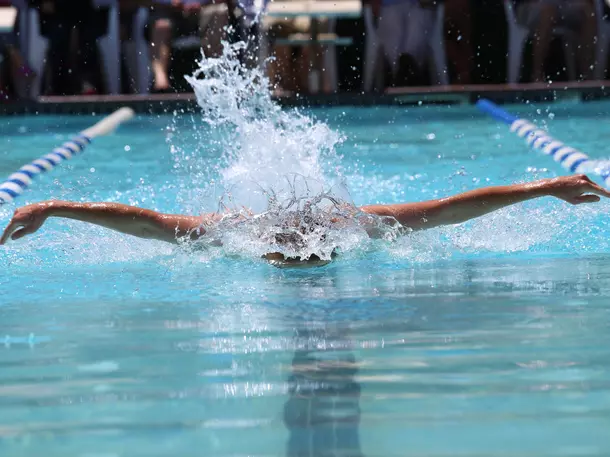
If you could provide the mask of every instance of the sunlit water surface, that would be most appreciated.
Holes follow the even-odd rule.
[[[461,225],[407,236],[394,241],[367,241],[356,228],[344,236],[342,254],[328,267],[305,270],[277,270],[259,259],[256,242],[237,232],[226,238],[227,247],[197,251],[125,236],[75,222],[51,219],[38,234],[0,248],[0,455],[5,456],[364,456],[598,456],[610,454],[610,259],[608,203],[575,207],[543,198]],[[162,211],[195,214],[218,209],[220,201],[266,210],[265,191],[284,192],[289,178],[313,185],[312,193],[328,190],[357,205],[430,199],[481,186],[556,176],[563,171],[548,158],[526,149],[507,129],[464,107],[383,107],[280,111],[267,99],[231,105],[232,94],[209,94],[199,81],[200,96],[212,97],[211,110],[191,115],[140,116],[111,136],[97,139],[85,152],[37,181],[17,202],[25,204],[49,198],[130,203]],[[98,117],[39,116],[4,119],[0,127],[0,173],[5,176],[92,124]],[[546,127],[560,139],[598,159],[607,159],[609,104],[535,106],[511,109]],[[0,207],[0,222],[5,226],[15,205]],[[222,88],[240,85],[227,74]]]

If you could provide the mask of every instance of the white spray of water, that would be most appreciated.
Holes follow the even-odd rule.
[[[364,251],[378,248],[378,242],[371,242],[363,226],[354,218],[355,208],[343,183],[347,177],[359,193],[359,185],[368,193],[375,187],[369,180],[343,167],[335,148],[344,139],[325,124],[295,110],[284,110],[271,99],[268,82],[259,69],[243,69],[237,57],[243,45],[225,46],[223,55],[218,58],[203,58],[197,71],[187,79],[194,89],[202,114],[203,124],[209,127],[211,134],[206,138],[223,154],[214,170],[213,192],[222,197],[219,208],[207,207],[208,211],[227,210],[229,214],[217,225],[210,227],[208,239],[222,243],[225,254],[259,256],[271,250],[291,256],[305,257],[313,253],[323,258],[329,258],[334,249]],[[559,234],[568,234],[585,220],[597,220],[599,211],[575,211],[574,217],[557,210],[550,213],[533,205],[524,212],[523,208],[509,208],[462,226],[443,228],[399,238],[391,229],[384,228],[382,246],[391,256],[426,262],[449,257],[455,252],[491,251],[506,252],[529,250],[538,245],[554,241]],[[329,219],[329,214],[342,216],[343,224],[335,225],[322,222]],[[390,179],[397,195],[403,185]],[[367,222],[381,228],[382,221],[373,218]],[[254,216],[241,206],[253,211]],[[287,238],[293,242],[282,243]]]
[[[222,150],[222,158],[215,171],[220,178],[213,183],[215,193],[221,196],[218,208],[208,208],[226,214],[220,221],[208,227],[203,242],[223,245],[227,253],[259,256],[269,252],[280,252],[288,256],[306,258],[313,254],[328,260],[334,251],[355,249],[369,239],[365,228],[353,217],[357,212],[343,183],[344,174],[335,148],[343,138],[325,124],[295,110],[284,110],[271,99],[268,80],[259,69],[246,69],[240,64],[238,56],[244,45],[239,44],[224,46],[223,55],[218,58],[203,58],[194,74],[186,78],[193,88],[202,112],[203,123],[214,132],[215,148]],[[382,221],[367,217],[368,224],[378,225]]]
[[[333,194],[345,199],[350,198],[346,191],[341,194],[341,175],[339,162],[334,147],[343,139],[326,125],[296,111],[284,111],[271,99],[268,81],[259,69],[244,69],[237,56],[243,47],[242,43],[224,47],[223,55],[218,58],[203,58],[199,64],[199,68],[193,75],[185,77],[193,88],[202,111],[203,123],[215,130],[223,155],[219,172],[221,180],[220,185],[230,199],[257,212],[266,210],[270,191],[280,200],[308,193],[313,195],[324,192],[333,187]],[[324,173],[324,164],[331,166],[336,164],[335,174],[331,176]],[[298,175],[304,179],[295,179]]]

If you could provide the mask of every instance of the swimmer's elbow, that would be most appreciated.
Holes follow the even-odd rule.
[[[187,238],[191,240],[195,240],[207,233],[202,225],[203,218],[199,217],[175,215],[158,214],[147,228],[146,233],[147,237],[178,244],[178,240]]]

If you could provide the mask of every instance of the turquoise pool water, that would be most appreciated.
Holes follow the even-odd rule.
[[[466,224],[407,236],[392,243],[359,241],[328,267],[308,270],[277,270],[249,253],[247,246],[192,253],[154,241],[139,240],[75,222],[50,220],[38,234],[0,248],[0,455],[5,456],[355,456],[601,456],[610,454],[610,301],[609,202],[576,208],[545,198],[508,209]],[[322,149],[312,162],[292,164],[328,177],[344,176],[354,203],[411,201],[438,197],[483,185],[515,182],[563,174],[559,165],[528,149],[504,127],[465,107],[320,108],[307,114],[326,123],[290,129],[283,138],[275,129],[250,157],[242,150],[229,157],[221,153],[228,143],[198,115],[140,116],[111,136],[97,139],[85,152],[37,181],[18,201],[20,205],[49,198],[118,201],[170,212],[197,212],[216,209],[220,182],[244,164],[289,167],[276,154],[285,146]],[[96,117],[6,117],[0,126],[0,174],[4,176],[89,126]],[[549,129],[556,137],[596,158],[608,158],[610,104],[510,107]],[[250,188],[232,188],[237,204],[249,198]],[[0,224],[6,225],[14,206],[0,207]],[[271,185],[276,177],[263,173],[259,184]],[[333,149],[333,131],[345,139]]]

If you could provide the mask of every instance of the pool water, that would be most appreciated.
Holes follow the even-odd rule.
[[[542,198],[464,224],[409,235],[392,242],[358,242],[325,268],[279,271],[241,246],[193,252],[159,242],[136,239],[76,222],[51,219],[38,233],[0,248],[0,456],[315,456],[601,456],[610,454],[610,301],[610,203],[576,207]],[[276,162],[279,174],[305,170],[328,177],[342,176],[354,204],[426,200],[482,186],[518,182],[564,174],[558,164],[524,146],[523,141],[470,107],[429,107],[323,108],[288,117],[296,125],[274,129],[256,151],[237,150],[226,156],[226,137],[200,115],[139,116],[110,136],[96,139],[83,153],[37,181],[16,203],[22,205],[50,198],[83,201],[117,201],[169,212],[197,213],[216,210],[223,182],[251,166],[261,172],[261,185],[273,185],[278,175],[268,174]],[[35,116],[4,119],[0,127],[0,173],[3,177],[92,124],[99,117]],[[563,141],[599,159],[608,159],[605,123],[610,121],[610,103],[509,107],[545,127]],[[231,188],[234,204],[261,205],[249,186]],[[301,148],[318,151],[292,161],[281,154]],[[0,207],[0,223],[5,227],[15,205]],[[236,132],[229,140],[241,142],[245,132]]]

